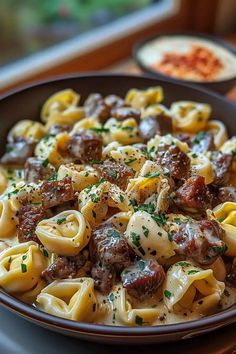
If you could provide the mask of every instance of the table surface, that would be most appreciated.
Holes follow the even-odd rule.
[[[122,354],[142,353],[147,349],[150,353],[167,354],[172,354],[176,353],[185,354],[195,354],[199,353],[208,354],[221,354],[236,353],[236,341],[235,336],[236,328],[236,324],[215,331],[203,336],[175,343],[171,343],[147,346],[130,347],[125,346],[123,347],[97,344],[83,341],[52,332],[46,329],[42,328],[23,319],[3,308],[0,308],[0,354],[62,354],[66,353],[73,354],[89,354],[93,353],[106,354],[119,354],[122,350]],[[139,69],[131,59],[107,69],[108,71],[117,72],[140,73]],[[226,96],[231,100],[236,101],[236,86]]]

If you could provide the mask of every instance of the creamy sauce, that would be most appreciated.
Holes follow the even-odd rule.
[[[196,312],[188,310],[184,310],[180,312],[173,312],[169,311],[164,303],[163,299],[160,299],[158,292],[157,294],[147,299],[146,301],[140,302],[133,300],[132,302],[133,308],[154,308],[158,311],[159,315],[156,321],[151,324],[152,326],[157,325],[165,325],[197,320],[206,316],[203,316]],[[103,296],[100,292],[96,292],[96,295],[99,302],[104,308],[104,314],[96,323],[100,324],[118,326],[116,325],[124,326],[124,324],[117,318],[115,309],[112,309],[112,305],[107,296]],[[227,287],[226,288],[222,296],[218,311],[216,310],[213,312],[216,313],[225,310],[232,306],[236,303],[236,289]]]
[[[193,46],[200,46],[211,52],[218,61],[222,64],[220,69],[216,71],[214,78],[211,77],[210,79],[205,78],[204,81],[217,81],[224,80],[232,78],[236,76],[236,56],[226,49],[215,43],[209,40],[202,39],[197,37],[179,36],[165,36],[151,41],[146,44],[139,50],[138,55],[139,60],[143,62],[147,66],[151,68],[157,68],[167,54],[174,53],[178,55],[185,54],[189,53],[192,50]],[[179,77],[181,76],[174,72],[169,76],[178,77],[187,80],[199,81],[203,81],[203,79],[197,76],[193,71],[189,72],[186,71],[184,77]],[[159,71],[158,69],[155,70]]]

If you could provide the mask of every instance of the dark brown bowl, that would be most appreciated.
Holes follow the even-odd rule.
[[[227,93],[236,83],[236,76],[230,79],[223,80],[217,81],[210,81],[206,82],[202,81],[200,82],[188,80],[183,80],[168,76],[152,68],[147,65],[139,58],[138,53],[143,46],[149,42],[160,37],[167,36],[176,36],[183,35],[202,38],[216,43],[217,44],[230,52],[236,56],[236,47],[230,45],[222,39],[218,37],[201,33],[183,32],[167,32],[163,33],[159,33],[156,35],[145,38],[136,44],[133,49],[133,57],[139,66],[144,72],[153,76],[158,79],[170,79],[174,82],[179,83],[183,83],[192,84],[206,88],[222,94]]]
[[[211,93],[203,89],[197,88],[190,85],[178,84],[165,80],[159,80],[141,76],[102,74],[88,74],[78,76],[58,78],[52,81],[44,82],[40,83],[20,89],[7,95],[0,100],[0,110],[1,124],[0,135],[2,144],[0,153],[4,151],[5,138],[9,129],[19,120],[28,118],[34,120],[39,119],[40,108],[46,99],[52,94],[59,90],[67,88],[71,88],[79,92],[83,101],[90,92],[99,92],[105,95],[113,93],[123,96],[129,88],[138,88],[140,89],[158,85],[163,87],[165,95],[164,104],[169,105],[176,100],[193,100],[208,103],[213,107],[213,117],[223,121],[226,125],[231,135],[236,134],[236,125],[234,119],[236,116],[236,106],[217,94]],[[76,337],[92,341],[117,344],[130,344],[166,342],[194,337],[235,322],[236,318],[236,305],[229,309],[205,318],[199,320],[176,324],[159,326],[137,327],[132,327],[110,326],[82,323],[56,317],[37,310],[32,306],[27,305],[16,299],[3,291],[0,291],[0,303],[11,311],[39,325],[55,331]]]

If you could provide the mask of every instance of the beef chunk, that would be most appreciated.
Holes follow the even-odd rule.
[[[131,168],[124,164],[108,160],[105,160],[103,164],[96,165],[94,166],[100,173],[102,178],[104,178],[110,182],[117,185],[122,189],[125,190],[128,182],[128,179],[134,177],[134,173]]]
[[[227,274],[226,281],[229,285],[235,288],[236,288],[236,257],[234,257],[229,273]]]
[[[190,146],[193,152],[198,154],[199,153],[204,153],[208,151],[214,151],[215,149],[214,137],[212,133],[204,132],[200,132],[195,136],[191,138],[191,142]]]
[[[157,261],[151,260],[139,260],[133,265],[129,267],[124,269],[121,275],[121,279],[124,287],[127,290],[128,294],[136,298],[141,301],[150,296],[160,287],[164,280],[165,274],[163,268]]]
[[[64,203],[73,200],[75,197],[72,182],[70,177],[66,177],[61,180],[57,181],[44,181],[41,187],[42,203],[44,208],[46,209],[63,204]]]
[[[63,125],[55,124],[51,126],[48,132],[49,135],[56,135],[63,132],[67,132],[69,133],[72,129],[73,126],[71,125]]]
[[[46,180],[52,176],[55,172],[55,167],[48,163],[45,163],[45,160],[42,160],[38,159],[31,157],[33,158],[28,158],[25,165],[25,180],[28,182],[36,182]]]
[[[111,110],[111,116],[115,118],[120,121],[122,121],[129,118],[134,118],[138,123],[140,120],[141,113],[140,110],[132,108],[133,107],[116,107]]]
[[[169,116],[161,114],[158,114],[154,116],[149,116],[141,121],[140,126],[139,124],[140,136],[146,141],[147,141],[152,138],[158,133],[162,135],[169,133],[172,133],[172,120]]]
[[[212,163],[215,174],[215,178],[212,184],[217,186],[226,184],[228,182],[230,175],[231,166],[233,161],[233,158],[231,154],[222,154],[218,152],[214,152],[212,155]]]
[[[179,229],[177,233],[173,235],[173,239],[178,246],[179,253],[184,255],[200,264],[212,264],[220,255],[224,254],[227,248],[225,244],[221,239],[224,234],[224,231],[215,220],[203,220],[199,221],[194,221],[180,224]]]
[[[213,197],[208,188],[205,184],[205,179],[201,176],[193,176],[186,181],[181,187],[177,189],[175,197],[175,203],[180,209],[193,212],[203,212],[212,206],[212,201]]]
[[[21,244],[23,242],[34,241],[40,244],[40,242],[36,234],[35,235],[35,230],[38,223],[46,217],[46,215],[44,210],[41,206],[29,205],[25,205],[27,206],[22,206],[19,210],[18,214],[19,224],[17,233],[18,235],[18,240]]]
[[[95,264],[92,270],[92,274],[95,278],[95,282],[96,288],[103,292],[105,289],[109,291],[114,279],[115,273],[120,273],[123,269],[131,264],[131,260],[133,256],[133,252],[129,246],[122,233],[117,230],[113,225],[102,225],[93,231],[92,237],[90,241],[90,251],[91,259]],[[110,279],[109,284],[103,284]]]
[[[93,267],[91,271],[92,278],[94,279],[95,285],[95,289],[99,290],[100,291],[104,294],[108,294],[110,291],[112,287],[115,282],[116,276],[114,269],[107,268],[99,263],[96,263]]]
[[[157,162],[163,167],[163,169],[169,172],[171,177],[178,180],[181,179],[187,179],[189,175],[190,171],[190,160],[188,156],[175,145],[168,146],[168,144],[158,148]]]
[[[93,116],[97,118],[101,122],[103,123],[104,122],[110,117],[110,112],[111,108],[105,101],[101,95],[97,93],[93,93],[95,94],[90,94],[84,103],[84,106],[86,110],[86,114],[89,118],[89,116]]]
[[[57,279],[62,279],[70,277],[71,278],[76,277],[78,272],[85,264],[87,260],[87,258],[83,253],[77,254],[79,255],[69,257],[61,256],[58,257],[53,263],[48,266],[48,268],[43,271],[41,275],[44,280],[48,283],[49,283]]]
[[[236,202],[236,187],[226,186],[228,187],[220,187],[217,194],[218,204],[223,203],[228,201],[235,202]]]
[[[98,161],[101,159],[102,153],[102,148],[103,142],[101,137],[94,133],[89,131],[85,131],[82,133],[78,133],[70,137],[70,140],[68,144],[68,149],[70,154],[75,160],[75,162],[80,163],[85,163],[93,160]]]
[[[8,143],[7,146],[7,152],[2,156],[1,161],[2,164],[13,165],[24,165],[26,161],[29,157],[33,156],[35,147],[36,146],[36,142],[30,139],[28,139],[21,137],[16,137],[13,142]]]

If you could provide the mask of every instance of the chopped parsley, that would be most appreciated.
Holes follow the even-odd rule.
[[[117,230],[113,229],[109,229],[108,234],[110,236],[116,238],[120,238],[120,234]]]
[[[124,198],[125,199],[123,195],[120,194],[119,197],[120,201],[123,202],[124,202]]]
[[[49,255],[46,249],[44,248],[42,248],[42,251],[45,257],[49,257]]]
[[[143,323],[143,318],[137,315],[136,315],[135,319],[135,323],[140,326],[142,326],[144,322]]]
[[[42,162],[42,166],[46,168],[47,167],[49,163],[49,159],[47,158]]]
[[[136,161],[138,160],[135,158],[133,159],[131,159],[125,162],[125,164],[129,166],[131,164]]]
[[[26,254],[22,256],[22,260],[24,261],[27,257],[27,255]]]
[[[192,156],[193,158],[197,158],[199,156],[195,153],[193,153]]]
[[[27,265],[23,263],[21,263],[21,269],[22,273],[28,272],[27,271]]]
[[[108,299],[112,302],[113,302],[115,298],[114,293],[110,293],[108,297]]]
[[[131,232],[131,236],[132,242],[137,248],[140,253],[144,256],[145,254],[145,252],[140,243],[140,236],[135,233],[136,232]]]
[[[48,181],[56,181],[58,176],[57,172],[55,172],[52,176],[48,178]]]
[[[56,221],[58,225],[60,225],[67,220],[66,219],[65,217],[63,218],[58,218]]]
[[[173,232],[168,232],[168,239],[171,243],[173,240]]]
[[[212,247],[215,252],[220,255],[223,255],[228,249],[227,245],[225,244],[222,246],[214,246]]]
[[[13,151],[14,149],[11,145],[7,144],[9,145],[6,145],[6,153],[9,153]]]
[[[142,224],[143,233],[145,237],[148,237],[149,233],[149,229],[143,225]]]
[[[223,217],[221,218],[218,219],[218,220],[221,224],[223,222],[225,218]]]
[[[152,178],[159,177],[160,176],[160,172],[151,172],[153,173],[146,174],[142,177],[148,178]]]
[[[138,266],[141,271],[144,271],[145,267],[146,266],[145,261],[141,260],[138,261]]]
[[[160,213],[159,214],[155,214],[151,215],[151,216],[159,226],[163,226],[166,225],[167,219],[165,215],[166,214]]]
[[[182,267],[186,267],[191,266],[191,264],[187,262],[183,261],[179,261],[181,262],[178,262],[174,265],[178,266],[178,265]]]
[[[101,160],[91,160],[88,162],[92,165],[97,164],[102,164],[105,162]]]
[[[195,137],[193,141],[193,144],[200,144],[201,140],[205,138],[207,133],[205,132],[199,132]]]
[[[117,172],[116,171],[112,169],[108,169],[107,172],[110,177],[114,180],[118,179],[117,178]]]
[[[95,128],[90,128],[90,130],[92,130],[98,133],[106,133],[110,131],[108,128],[104,128],[104,127],[99,128],[93,127]]]
[[[173,294],[168,290],[166,290],[168,289],[164,290],[164,296],[169,299],[170,299]]]
[[[188,270],[188,275],[195,274],[199,272],[198,270],[190,270],[189,272]]]
[[[153,146],[148,150],[147,151],[147,156],[150,160],[151,157],[151,155],[155,150],[155,146]]]
[[[91,194],[91,199],[93,203],[98,203],[100,201],[100,197],[98,196],[94,193]]]
[[[17,189],[13,190],[13,191],[8,193],[8,198],[12,197],[10,196],[16,194],[19,192],[19,189]]]

